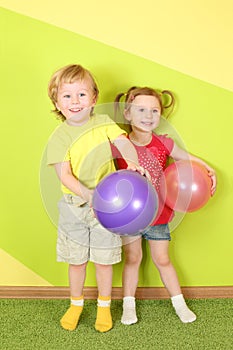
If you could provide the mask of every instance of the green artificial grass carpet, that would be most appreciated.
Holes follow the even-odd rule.
[[[122,325],[120,321],[122,306],[122,300],[113,300],[111,306],[114,328],[106,333],[99,333],[94,328],[96,312],[96,301],[86,300],[83,312],[77,329],[71,332],[64,330],[60,327],[59,321],[69,305],[69,300],[0,299],[0,350],[74,350],[78,349],[87,350],[145,350],[149,349],[180,350],[192,349],[199,350],[233,350],[233,299],[205,299],[187,300],[187,304],[197,315],[197,319],[194,323],[184,324],[177,317],[172,307],[170,300],[137,300],[137,312],[139,320],[137,324],[129,326]]]

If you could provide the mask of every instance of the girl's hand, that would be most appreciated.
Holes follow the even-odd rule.
[[[212,182],[211,191],[211,196],[213,196],[216,190],[217,182],[216,174],[214,170],[215,169],[213,169],[207,165],[206,168],[208,172],[208,176],[210,177]]]
[[[212,184],[211,187],[211,196],[213,196],[216,190],[217,182],[216,174],[214,169],[209,166],[208,164],[201,160],[197,158],[198,159],[194,159],[198,162],[203,166],[206,168],[208,175],[211,179]]]
[[[208,164],[203,161],[198,159],[197,157],[195,160],[196,161],[200,164],[206,168],[208,175],[211,179],[212,184],[211,187],[211,196],[213,196],[216,190],[217,182],[216,174],[214,169],[209,166]]]

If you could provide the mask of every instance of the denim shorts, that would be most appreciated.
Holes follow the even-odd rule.
[[[171,240],[169,225],[167,224],[159,224],[161,225],[150,226],[148,227],[137,235],[137,236],[141,236],[143,238],[147,240]]]

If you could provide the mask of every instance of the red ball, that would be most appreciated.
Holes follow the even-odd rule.
[[[202,207],[207,203],[211,196],[211,186],[212,184],[210,176],[209,176],[206,168],[200,164],[194,161],[188,161],[181,160],[173,163],[168,166],[165,170],[165,184],[166,190],[165,201],[167,205],[176,211],[181,212],[190,212],[198,210]]]

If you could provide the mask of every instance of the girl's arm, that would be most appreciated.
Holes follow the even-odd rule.
[[[202,165],[207,169],[208,174],[211,178],[212,182],[211,193],[212,196],[214,194],[216,189],[217,181],[216,175],[214,169],[212,168],[205,162],[201,159],[193,155],[192,155],[181,148],[179,147],[174,143],[174,146],[170,155],[173,159],[177,161],[180,160],[188,160],[197,162]]]
[[[67,162],[63,162],[54,164],[55,169],[58,177],[64,186],[68,188],[71,191],[78,196],[82,197],[86,202],[91,203],[92,199],[93,190],[90,190],[74,177],[74,176],[71,169],[70,162],[66,161]]]

